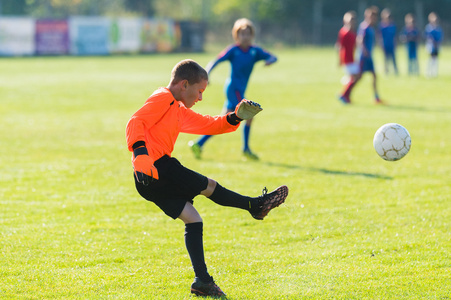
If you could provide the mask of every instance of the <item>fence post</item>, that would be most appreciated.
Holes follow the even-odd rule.
[[[316,0],[318,1],[314,1],[313,10],[313,33],[312,31],[313,37],[313,43],[317,45],[321,43],[322,39],[322,35],[323,15],[322,11],[323,9],[323,0]]]
[[[424,10],[423,1],[419,0],[415,0],[414,5],[415,12],[417,23],[418,28],[424,29],[425,25],[424,16]]]

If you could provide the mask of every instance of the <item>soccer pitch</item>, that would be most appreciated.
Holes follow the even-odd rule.
[[[284,183],[291,189],[286,203],[272,211],[264,221],[256,221],[247,212],[217,205],[203,197],[196,197],[195,206],[203,217],[206,262],[217,283],[230,299],[451,299],[451,105],[449,87],[451,80],[451,48],[444,48],[440,56],[439,78],[408,77],[404,49],[398,48],[399,76],[382,74],[382,56],[378,51],[375,60],[381,98],[389,105],[375,106],[372,97],[370,75],[364,76],[352,95],[353,105],[344,106],[337,100],[342,74],[335,51],[331,48],[271,49],[280,60],[269,68],[258,63],[251,78],[246,97],[260,103],[265,110],[254,119],[251,135],[251,147],[262,159],[257,162],[244,160],[241,153],[242,131],[215,137],[205,145],[202,160],[195,160],[186,143],[198,137],[181,133],[173,154],[186,166],[216,180],[222,185],[243,194],[258,196],[265,185],[269,191]],[[217,53],[177,54],[143,56],[0,58],[0,146],[0,253],[0,299],[191,299],[189,288],[194,276],[183,240],[184,224],[166,217],[157,207],[141,198],[133,187],[131,159],[125,143],[125,124],[153,90],[168,83],[171,69],[180,59],[191,58],[205,66]],[[412,148],[405,158],[396,162],[383,161],[372,146],[373,135],[382,124],[398,122],[409,130],[412,138]],[[229,70],[228,64],[221,64],[212,74],[203,100],[192,109],[205,114],[220,114],[224,99],[223,84]],[[424,74],[427,54],[420,52],[420,71]]]

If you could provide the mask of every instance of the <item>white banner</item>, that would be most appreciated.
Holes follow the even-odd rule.
[[[0,55],[5,56],[14,56],[33,55],[35,51],[35,45],[34,41],[35,35],[35,21],[33,18],[23,17],[2,17],[0,20]]]
[[[141,47],[141,37],[142,19],[138,18],[118,18],[112,20],[110,32],[110,51],[113,53],[138,53]]]

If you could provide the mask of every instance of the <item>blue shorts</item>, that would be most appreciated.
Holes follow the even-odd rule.
[[[208,178],[183,166],[177,159],[166,155],[154,162],[154,164],[158,171],[159,179],[151,182],[146,186],[141,183],[137,182],[135,175],[135,185],[138,192],[143,198],[154,203],[167,215],[174,219],[178,218],[183,210],[187,202],[193,203],[193,198],[208,187]]]
[[[244,99],[244,91],[242,91],[236,88],[237,87],[231,84],[229,84],[225,86],[225,91],[227,99],[224,107],[231,111],[233,111],[240,101]]]
[[[373,61],[371,57],[361,57],[360,62],[360,69],[361,73],[367,72],[367,71],[375,73],[374,65]]]

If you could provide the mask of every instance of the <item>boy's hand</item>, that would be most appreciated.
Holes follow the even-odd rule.
[[[147,186],[151,181],[159,179],[158,172],[152,161],[148,155],[139,155],[141,156],[138,156],[133,160],[133,164],[134,172],[138,182],[142,183]]]
[[[276,62],[277,60],[278,59],[274,56],[271,56],[270,58],[265,61],[265,66],[268,66]]]
[[[134,150],[134,157],[133,162],[132,160],[135,175],[138,182],[142,183],[147,186],[151,181],[159,179],[158,172],[156,168],[153,164],[152,159],[148,155],[147,149],[144,147],[140,147]]]
[[[245,120],[251,119],[252,118],[262,110],[261,106],[257,103],[250,100],[243,99],[237,106],[235,110],[235,114],[236,114],[238,118]]]

